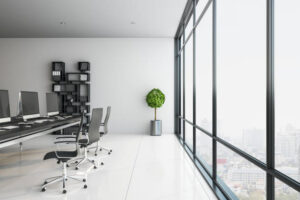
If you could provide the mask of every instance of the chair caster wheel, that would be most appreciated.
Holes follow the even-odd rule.
[[[86,151],[89,152],[89,150]]]
[[[101,147],[99,150],[100,151],[102,151]]]
[[[96,165],[95,167],[94,165],[94,169],[97,169]]]
[[[60,161],[57,161],[57,164],[60,164]]]
[[[42,188],[42,190],[40,191],[45,192],[46,190],[46,188]]]
[[[104,165],[103,161],[102,163],[101,161],[101,165]]]
[[[75,164],[79,163],[77,162],[79,161],[75,161]]]
[[[110,153],[112,152],[108,152],[108,155],[112,154]]]
[[[69,164],[67,164],[66,167],[69,167]]]
[[[95,163],[95,160],[92,160],[93,163]]]
[[[96,156],[97,156],[97,154],[93,154]]]
[[[112,153],[112,150],[109,151]]]
[[[86,183],[84,186],[84,189],[88,188],[87,187]]]
[[[80,168],[76,167],[75,166],[75,170],[78,170]]]
[[[47,184],[49,182],[45,181],[44,184]]]
[[[63,194],[66,194],[67,192],[67,190],[63,190]]]
[[[86,179],[83,179],[83,182],[86,182]]]

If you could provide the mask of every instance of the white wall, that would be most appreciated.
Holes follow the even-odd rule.
[[[91,101],[92,107],[105,107],[108,105],[112,105],[112,111],[110,127],[111,132],[128,133],[142,133],[149,132],[149,122],[153,117],[153,110],[146,105],[145,100],[146,93],[156,87],[161,89],[166,94],[166,100],[165,104],[158,112],[159,118],[163,120],[163,132],[173,132],[174,120],[174,54],[173,39],[169,38],[155,38],[151,39],[137,38],[119,38],[83,39],[79,38],[69,39],[60,38],[48,39],[10,39],[2,38],[0,41],[0,89],[8,89],[10,93],[11,111],[12,116],[16,114],[18,92],[21,90],[34,91],[39,91],[40,108],[42,115],[46,112],[45,93],[51,91],[51,82],[50,73],[52,61],[64,61],[66,64],[66,71],[77,71],[77,61],[89,61],[91,64]]]

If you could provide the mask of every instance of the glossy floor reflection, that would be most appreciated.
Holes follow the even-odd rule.
[[[54,149],[53,141],[55,136],[49,135],[38,138],[24,143],[22,154],[19,150],[19,146],[15,145],[4,149],[0,149],[0,199],[7,200],[70,200],[170,200],[212,200],[217,199],[209,188],[184,151],[173,134],[165,134],[160,137],[154,137],[146,135],[122,134],[110,134],[105,137],[102,142],[103,146],[107,146],[113,148],[113,152],[108,158],[104,152],[99,153],[97,157],[101,157],[105,165],[96,170],[91,169],[88,175],[88,188],[83,190],[83,184],[71,181],[68,181],[68,193],[64,195],[60,183],[47,188],[45,193],[40,192],[42,184],[45,178],[61,174],[61,166],[56,164],[56,160],[51,160],[43,161],[42,159],[45,153]],[[72,167],[68,169],[70,174],[80,174],[85,170],[89,170],[89,165],[84,165],[80,171],[73,170]]]

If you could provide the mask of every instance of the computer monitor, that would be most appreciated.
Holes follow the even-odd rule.
[[[10,122],[11,120],[10,115],[10,111],[9,98],[8,91],[6,90],[0,90],[0,123]]]
[[[20,95],[21,97],[21,103],[23,119],[25,120],[29,119],[36,118],[40,117],[39,106],[38,94],[37,92],[33,92],[21,91]]]
[[[47,109],[48,116],[52,116],[60,114],[59,113],[59,109],[58,98],[57,94],[53,93],[46,93],[46,97]]]

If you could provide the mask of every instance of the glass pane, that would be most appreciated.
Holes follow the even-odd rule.
[[[179,128],[181,128],[180,133],[180,138],[184,139],[183,138],[184,126],[184,120],[180,119],[179,122],[181,123],[181,127]]]
[[[244,200],[265,200],[266,198],[265,188],[266,178],[266,173],[262,170],[242,157],[230,150],[224,146],[218,143],[217,150],[217,171],[218,175],[238,198]]]
[[[300,198],[300,193],[295,190],[282,182],[277,179],[275,179],[275,199],[278,200],[299,200]]]
[[[199,159],[206,164],[208,169],[211,169],[212,165],[212,138],[208,136],[204,133],[198,130],[197,129],[196,140],[196,154]]]
[[[193,120],[193,39],[192,39],[190,40],[189,40],[185,47],[185,118],[192,122]]]
[[[192,126],[186,122],[185,123],[185,141],[188,146],[189,146],[192,151],[193,148],[193,126]]]
[[[218,108],[218,136],[224,139],[264,162],[266,158],[265,142],[266,134],[266,37],[266,2],[259,0],[228,0],[224,1],[218,1],[217,10],[217,44]]]
[[[186,24],[185,33],[185,40],[186,42],[187,38],[191,32],[193,27],[193,17],[191,16],[189,20],[187,26]],[[191,39],[190,37],[189,41]]]
[[[300,60],[299,58],[300,54],[299,50],[300,42],[300,28],[297,24],[300,17],[300,1],[296,0],[276,0],[275,3],[275,52],[275,113],[275,149],[276,153],[275,160],[276,168],[280,171],[294,179],[300,182],[300,78]]]
[[[184,76],[182,75],[184,75],[183,71],[184,73],[183,68],[184,70],[183,65],[183,51],[181,52],[180,65],[180,74],[181,72],[180,77],[180,83],[181,83],[180,87],[181,93],[180,91],[181,95],[181,98],[180,96],[181,100],[180,99],[181,103],[181,110],[180,112],[182,117],[183,115],[183,107],[184,109],[183,100],[183,95],[184,95],[183,91],[183,87],[184,81],[183,83],[184,79],[183,81]]]
[[[196,6],[196,22],[204,9],[208,1],[209,0],[199,0]]]
[[[180,48],[184,47],[183,46],[183,36],[180,36]]]
[[[201,127],[210,132],[212,132],[212,8],[213,7],[209,8],[199,24],[196,29],[196,95],[197,103],[196,108],[197,120],[197,124]]]
[[[181,95],[180,99],[181,103],[181,106],[180,115],[183,116],[183,110],[184,106],[183,101],[183,51],[181,52],[180,65],[180,80],[181,86],[180,84]],[[181,119],[181,135],[180,133],[182,139],[183,136],[183,123]]]

